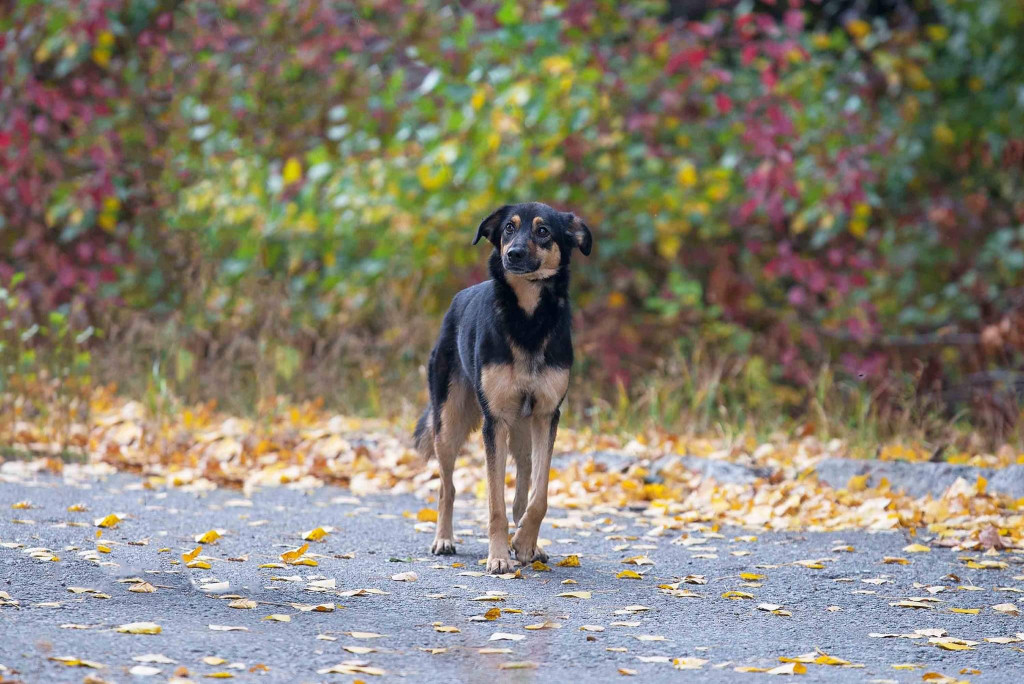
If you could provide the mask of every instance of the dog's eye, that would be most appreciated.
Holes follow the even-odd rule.
[[[549,232],[548,228],[542,225],[538,227],[536,232],[539,237],[544,237],[548,236]]]
[[[504,232],[507,234],[512,234],[514,231],[514,225],[510,222],[509,221],[504,228]]]

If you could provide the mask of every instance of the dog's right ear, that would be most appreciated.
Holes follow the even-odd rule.
[[[476,245],[482,237],[486,237],[496,247],[500,246],[500,234],[501,222],[505,215],[511,207],[511,205],[504,205],[496,210],[492,213],[480,223],[476,236],[472,244]]]

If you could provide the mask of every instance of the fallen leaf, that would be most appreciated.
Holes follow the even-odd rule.
[[[241,626],[229,626],[209,624],[208,627],[210,630],[217,631],[224,631],[228,632],[233,631],[249,631],[247,627]]]
[[[177,662],[163,654],[143,654],[145,655],[133,656],[132,660],[137,662],[144,663],[173,664]]]
[[[197,546],[193,551],[186,553],[182,554],[182,560],[187,564],[192,562],[202,551],[202,546]]]
[[[746,581],[757,581],[764,580],[766,577],[763,575],[748,572],[740,573],[740,578]]]
[[[519,669],[535,669],[539,666],[535,663],[527,661],[518,661],[514,662],[508,662],[499,664],[498,668],[502,670]]]
[[[732,600],[749,599],[756,598],[751,594],[746,592],[731,590],[723,593],[720,597]]]
[[[354,638],[361,639],[367,639],[380,638],[386,635],[371,632],[353,631],[344,633]]]
[[[513,634],[508,633],[496,632],[489,637],[488,641],[497,641],[501,640],[520,641],[525,639],[525,635]]]
[[[416,572],[410,571],[398,573],[391,576],[391,580],[395,581],[410,582],[414,582],[418,580],[418,576]]]
[[[673,668],[680,670],[684,670],[701,669],[709,660],[693,657],[679,657],[672,660]]]
[[[798,662],[790,662],[767,670],[764,673],[771,675],[787,675],[806,674],[807,670],[806,665]]]
[[[110,514],[102,518],[97,519],[93,522],[97,527],[104,528],[113,528],[122,520],[117,514]]]
[[[315,542],[320,541],[326,537],[329,533],[322,527],[317,527],[302,534],[302,539],[306,541],[313,541]]]
[[[538,560],[532,562],[531,567],[532,570],[541,572],[545,572],[552,571],[550,567],[544,563]]]
[[[919,543],[915,543],[907,546],[902,549],[905,553],[926,553],[931,551],[930,547],[923,545]]]
[[[1008,615],[1015,616],[1019,616],[1020,614],[1018,607],[1012,603],[1000,603],[1002,604],[992,605],[992,610]]]
[[[342,647],[344,650],[357,655],[363,655],[371,653],[376,652],[376,648],[361,646],[347,645]]]
[[[614,575],[618,579],[635,579],[639,580],[643,578],[643,576],[636,572],[632,570],[624,570]]]
[[[905,558],[899,557],[893,557],[885,556],[882,562],[886,564],[893,564],[908,565],[911,561]]]
[[[280,556],[281,560],[288,564],[295,564],[308,549],[310,544],[306,543],[300,547],[283,553]]]
[[[158,634],[162,631],[160,625],[152,622],[137,622],[124,624],[117,627],[116,631],[120,633],[137,634]]]
[[[229,604],[228,602],[228,607],[238,609],[255,609],[258,604],[254,601],[250,599],[239,599],[231,601]]]
[[[445,633],[460,633],[461,630],[453,626],[440,625],[434,627],[436,632]]]
[[[559,567],[580,567],[580,560],[577,554],[573,554],[568,556],[564,559],[556,564]]]
[[[423,508],[417,513],[416,518],[419,522],[437,522],[438,518],[438,514],[436,509],[428,508]]]
[[[198,544],[208,544],[216,542],[222,535],[215,529],[212,529],[204,533],[195,536],[194,541]]]
[[[147,582],[141,582],[143,583],[132,584],[128,589],[129,592],[138,593],[154,593],[158,590],[153,585]]]
[[[585,599],[589,599],[593,596],[590,591],[576,591],[572,592],[567,592],[561,593],[556,596],[560,597],[574,598]]]
[[[291,616],[286,614],[271,614],[264,617],[263,620],[268,621],[291,622]]]

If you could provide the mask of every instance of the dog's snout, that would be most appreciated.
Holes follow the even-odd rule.
[[[509,260],[513,262],[518,262],[524,260],[528,253],[527,248],[517,245],[509,248],[506,253]]]

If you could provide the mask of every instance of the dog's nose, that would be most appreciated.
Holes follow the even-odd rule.
[[[522,247],[512,247],[507,250],[507,255],[510,261],[516,262],[525,259],[527,252],[526,248]]]

